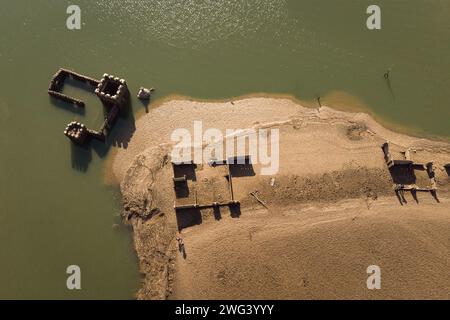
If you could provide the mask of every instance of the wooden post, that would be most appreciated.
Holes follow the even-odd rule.
[[[232,181],[232,176],[230,168],[230,164],[228,164],[228,176],[229,184],[231,199],[233,201],[235,201],[234,196],[233,186]]]

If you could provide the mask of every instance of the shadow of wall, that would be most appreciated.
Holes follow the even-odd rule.
[[[177,209],[176,212],[176,216],[178,228],[179,232],[180,231],[186,228],[201,224],[202,222],[202,217],[201,210],[199,209]]]
[[[389,170],[391,176],[393,180],[394,184],[399,184],[406,185],[415,184],[417,179],[417,178],[414,172],[414,167],[410,165],[395,165],[397,166],[390,167]]]

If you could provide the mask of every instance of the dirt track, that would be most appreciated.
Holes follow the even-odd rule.
[[[243,213],[241,219],[226,218],[220,221],[208,221],[201,225],[185,231],[186,259],[177,258],[173,299],[411,299],[450,298],[450,272],[450,239],[448,232],[450,225],[449,203],[438,205],[429,202],[409,207],[398,208],[395,198],[377,200],[368,211],[365,201],[346,201],[334,205],[297,208],[280,208],[275,214],[258,210]],[[366,270],[369,265],[378,265],[381,269],[382,290],[367,290],[366,283],[368,276]]]

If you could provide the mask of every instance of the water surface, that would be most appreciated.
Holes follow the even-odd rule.
[[[102,114],[96,99],[78,88],[66,87],[67,92],[79,95],[89,103],[84,114],[51,101],[46,92],[51,77],[58,67],[66,67],[96,78],[107,72],[126,78],[134,94],[140,86],[156,86],[158,99],[177,93],[198,98],[221,99],[259,92],[290,94],[304,100],[313,100],[320,95],[327,104],[327,93],[335,91],[348,93],[360,101],[366,109],[384,121],[415,133],[450,137],[450,75],[450,2],[435,0],[378,0],[382,10],[382,31],[370,31],[365,27],[366,9],[372,0],[262,0],[230,1],[196,0],[183,1],[77,0],[82,12],[82,31],[68,31],[65,26],[67,1],[1,1],[0,18],[0,298],[131,298],[139,285],[138,268],[129,233],[124,227],[119,227],[120,198],[117,188],[106,186],[102,179],[105,159],[112,148],[126,147],[126,137],[133,133],[129,126],[124,139],[113,138],[108,144],[94,143],[91,149],[74,148],[62,134],[65,123],[78,118],[94,128],[101,122]],[[82,290],[78,292],[67,291],[65,269],[70,263],[82,267]],[[134,113],[143,109],[142,104],[132,99]],[[390,68],[390,85],[382,76]],[[132,116],[120,123],[134,122]]]

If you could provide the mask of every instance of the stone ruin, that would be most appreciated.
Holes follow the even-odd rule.
[[[99,82],[96,89],[95,88],[95,93],[103,103],[121,107],[125,104],[127,99],[128,93],[127,85],[125,80],[105,73],[102,78]]]
[[[64,134],[70,139],[74,142],[81,144],[84,143],[89,134],[87,129],[85,125],[80,123],[81,122],[71,121],[67,126],[64,131]]]
[[[105,141],[109,129],[111,129],[120,111],[125,108],[128,104],[129,91],[125,80],[105,73],[100,81],[74,72],[66,69],[59,69],[52,79],[47,93],[54,98],[69,103],[71,103],[81,108],[85,107],[84,101],[66,95],[61,92],[63,88],[65,80],[69,78],[86,84],[93,88],[93,91],[103,103],[107,110],[107,114],[103,123],[99,130],[88,129],[84,124],[74,121],[70,122],[64,130],[64,134],[73,142],[80,144],[84,143],[91,137],[101,141]]]

